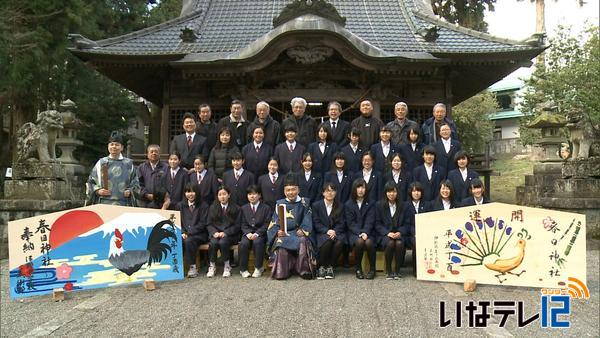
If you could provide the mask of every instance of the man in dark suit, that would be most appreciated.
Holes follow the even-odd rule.
[[[244,119],[242,113],[244,109],[244,106],[242,102],[238,100],[233,100],[231,103],[230,110],[231,114],[220,119],[217,125],[217,130],[220,131],[224,127],[228,127],[231,132],[231,137],[232,143],[236,145],[240,151],[247,142],[247,135],[248,121]]]
[[[338,149],[343,147],[349,143],[348,135],[351,129],[350,123],[339,118],[341,114],[342,110],[340,103],[336,101],[331,101],[328,105],[328,114],[330,119],[324,123],[331,129],[332,142],[337,143]]]
[[[174,137],[170,145],[170,153],[177,152],[181,155],[181,166],[189,170],[193,167],[193,163],[196,155],[201,154],[206,158],[208,158],[208,149],[205,148],[206,138],[196,133],[196,123],[194,115],[188,112],[183,115],[183,127],[185,133],[175,136]]]
[[[217,125],[211,118],[211,107],[207,104],[201,104],[198,109],[198,113],[199,119],[197,124],[197,128],[196,132],[206,138],[205,148],[207,149],[207,153],[209,154],[211,149],[214,147],[217,141]]]
[[[447,172],[457,168],[454,158],[457,152],[461,150],[461,145],[459,141],[451,138],[451,129],[450,125],[446,124],[442,124],[440,128],[440,139],[436,141],[434,145],[436,152],[436,164],[442,167],[446,168]]]

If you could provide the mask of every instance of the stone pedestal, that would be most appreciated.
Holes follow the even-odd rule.
[[[600,178],[600,157],[592,157],[594,158],[580,159],[575,159],[566,161],[562,167],[562,176],[565,178]]]
[[[33,162],[22,163],[16,164],[13,168],[13,179],[5,182],[5,199],[11,199],[50,200],[69,200],[73,199],[69,183],[63,166],[56,163],[43,163],[31,161]]]

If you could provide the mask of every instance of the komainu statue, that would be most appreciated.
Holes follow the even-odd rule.
[[[40,162],[56,162],[56,155],[55,146],[58,133],[63,127],[63,122],[61,114],[55,110],[46,110],[48,111],[39,112],[35,123],[29,122],[24,124],[17,132],[17,162],[23,162],[31,158],[35,158],[36,152]]]
[[[570,141],[572,148],[571,159],[586,159],[595,156],[600,156],[600,126],[594,126],[590,117],[590,116],[580,109],[573,109],[567,113],[568,124],[566,126],[570,132]]]

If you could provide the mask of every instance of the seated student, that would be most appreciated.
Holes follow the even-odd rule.
[[[240,212],[242,236],[239,245],[240,272],[243,278],[251,277],[256,278],[261,277],[264,270],[263,265],[266,243],[267,239],[266,232],[272,213],[272,209],[267,205],[260,202],[261,196],[258,185],[250,185],[247,189],[247,196],[249,203],[242,206]],[[248,270],[248,264],[249,252],[251,247],[253,248],[255,261],[255,268],[252,276]]]
[[[198,247],[202,244],[208,243],[208,233],[206,227],[206,221],[208,217],[208,204],[200,199],[199,186],[187,181],[184,190],[186,200],[179,203],[178,208],[180,212],[181,216],[182,236],[185,255],[184,256],[186,263],[190,266],[186,277],[193,278],[198,276],[198,271],[195,263]]]
[[[434,147],[430,145],[424,147],[422,156],[424,161],[424,163],[413,170],[413,181],[419,181],[423,187],[423,201],[432,201],[438,196],[440,183],[446,178],[446,174],[445,168],[439,166],[434,163],[436,154]]]
[[[314,267],[312,265],[312,250],[309,238],[313,231],[312,220],[312,214],[310,208],[310,201],[297,195],[299,191],[297,177],[293,174],[289,174],[285,176],[284,185],[284,192],[285,198],[277,201],[276,208],[267,232],[268,238],[268,251],[274,254],[274,259],[271,277],[279,280],[288,278],[292,272],[298,274],[305,279],[312,279]],[[280,221],[278,205],[282,204],[286,206],[286,213],[283,217],[287,226],[287,233]]]
[[[356,128],[352,128],[349,135],[350,142],[346,146],[342,147],[340,151],[344,154],[347,161],[346,170],[352,175],[361,170],[361,161],[362,155],[364,151],[360,146],[360,129]]]
[[[322,175],[318,172],[313,169],[313,156],[310,152],[305,152],[302,157],[302,168],[297,174],[298,181],[299,185],[299,195],[302,197],[308,198],[309,200],[314,202],[320,198],[320,194],[322,181]]]
[[[223,173],[232,168],[231,163],[231,154],[240,152],[232,139],[232,132],[228,127],[224,127],[219,130],[217,143],[213,149],[210,152],[208,163],[208,167],[212,169],[216,175],[219,182],[222,182]]]
[[[368,200],[374,203],[378,201],[381,193],[383,176],[380,172],[374,169],[374,155],[368,151],[363,154],[361,161],[363,169],[355,174],[353,180],[355,180],[358,178],[363,178],[367,184],[368,190],[369,195],[367,196]]]
[[[403,155],[406,162],[406,170],[411,172],[418,166],[423,164],[422,151],[425,146],[422,142],[421,137],[421,129],[417,126],[409,127],[408,136],[409,143],[404,144],[400,146],[400,151]]]
[[[188,180],[188,176],[185,169],[180,166],[180,156],[178,152],[173,152],[169,154],[168,162],[169,168],[161,183],[166,189],[166,193],[165,200],[161,208],[164,210],[177,210],[178,205],[184,198],[184,187]]]
[[[432,211],[436,211],[447,210],[455,208],[459,205],[455,202],[454,193],[454,189],[452,183],[448,180],[444,180],[440,183],[439,194],[431,203]]]
[[[343,209],[341,203],[335,199],[336,194],[335,185],[330,182],[326,182],[323,186],[323,199],[312,204],[312,209],[313,225],[316,236],[317,247],[319,251],[317,279],[334,279],[334,274],[333,268],[342,251],[346,236],[344,227],[343,216]]]
[[[244,162],[244,159],[242,154],[238,152],[234,152],[231,156],[232,169],[227,171],[223,175],[223,185],[228,188],[231,193],[231,202],[239,206],[247,203],[247,187],[255,183],[255,177],[253,173],[248,170],[244,170],[243,166]]]
[[[201,155],[197,155],[194,161],[194,165],[193,169],[188,173],[189,181],[195,185],[199,185],[199,198],[210,206],[212,204],[216,197],[218,186],[219,185],[215,174],[212,169],[206,167],[204,157]]]
[[[392,155],[399,152],[398,145],[391,142],[392,129],[387,125],[383,125],[379,133],[380,141],[374,144],[370,147],[370,151],[374,158],[374,164],[373,166],[375,170],[381,173],[384,173],[390,170],[390,159]]]
[[[412,182],[412,174],[404,168],[405,164],[402,157],[400,153],[394,153],[390,158],[391,168],[388,172],[384,174],[383,184],[391,181],[395,184],[397,189],[400,201],[403,202],[407,200],[408,185]],[[384,196],[380,196],[381,199]]]
[[[490,203],[489,199],[485,195],[485,188],[483,183],[478,177],[471,180],[470,187],[470,192],[471,196],[466,198],[461,201],[461,206],[469,206],[485,204]]]
[[[457,168],[452,170],[448,172],[447,178],[451,181],[454,187],[455,197],[456,202],[459,203],[465,198],[469,197],[469,188],[472,180],[479,177],[479,174],[475,171],[467,167],[470,163],[470,159],[468,155],[465,151],[461,150],[456,153],[454,157],[454,161],[457,167]]]
[[[230,190],[226,187],[220,186],[217,193],[217,198],[209,208],[208,221],[207,227],[209,234],[209,268],[206,276],[210,278],[214,277],[216,270],[216,265],[217,251],[220,251],[224,264],[223,278],[231,277],[231,266],[229,261],[230,251],[230,247],[238,243],[240,230],[240,217],[239,219],[240,209],[235,203],[230,203]]]
[[[413,274],[416,277],[416,238],[415,223],[416,225],[415,216],[418,214],[431,211],[431,206],[429,202],[422,200],[423,186],[418,182],[414,182],[409,185],[409,200],[405,202],[404,206],[405,216],[404,224],[409,227],[409,235],[405,237],[405,244],[407,248],[412,248]]]
[[[277,145],[274,150],[274,156],[279,164],[280,172],[283,174],[287,174],[291,172],[295,173],[301,170],[301,160],[302,156],[305,152],[305,147],[296,141],[297,130],[295,124],[289,123],[285,126],[284,133],[286,141]]]
[[[320,174],[322,176],[331,169],[333,156],[337,151],[338,148],[336,144],[331,141],[331,131],[327,123],[321,123],[318,128],[316,133],[317,141],[308,145],[307,149],[307,153],[310,153],[313,161],[313,170]]]
[[[367,185],[363,178],[358,178],[352,183],[351,192],[351,197],[344,205],[344,220],[346,228],[347,240],[347,244],[354,247],[355,252],[356,272],[356,279],[365,279],[362,267],[362,261],[365,248],[367,252],[370,268],[370,270],[365,278],[369,279],[373,279],[375,275],[376,253],[374,228],[375,214],[375,203],[371,203],[367,198]]]
[[[456,169],[456,165],[454,159],[456,153],[461,150],[461,144],[458,140],[450,138],[452,133],[450,125],[444,122],[440,127],[440,139],[433,144],[436,151],[436,157],[435,161],[439,166],[443,167],[448,171]]]
[[[261,192],[262,196],[262,201],[271,208],[271,212],[274,210],[276,201],[284,197],[283,190],[283,176],[278,173],[278,164],[275,158],[271,157],[268,162],[267,166],[268,170],[268,173],[259,177],[258,180],[258,186]]]
[[[247,144],[243,147],[241,152],[244,157],[244,168],[248,170],[254,174],[256,178],[268,173],[265,165],[272,156],[273,152],[273,147],[269,144],[263,141],[265,133],[263,127],[255,124],[251,133],[253,141]]]
[[[386,279],[398,279],[402,277],[399,270],[404,264],[404,260],[406,251],[405,244],[405,237],[410,235],[408,229],[404,224],[404,212],[402,203],[398,199],[398,195],[395,184],[389,182],[384,185],[384,198],[376,204],[375,215],[376,220],[375,225],[377,233],[379,247],[384,249],[385,255]],[[395,260],[395,264],[394,269],[392,269],[392,260]]]
[[[342,152],[338,152],[334,154],[333,161],[332,170],[325,174],[324,181],[333,183],[335,185],[336,195],[336,199],[340,201],[342,204],[349,200],[352,181],[351,173],[347,171],[346,166],[347,162],[345,156]]]

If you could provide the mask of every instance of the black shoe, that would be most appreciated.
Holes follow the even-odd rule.
[[[362,270],[356,270],[356,278],[359,279],[364,279],[365,277]]]
[[[370,279],[371,280],[375,278],[376,274],[377,273],[373,270],[372,270],[368,272],[366,276],[366,279]]]
[[[398,271],[396,274],[395,272],[394,279],[397,280],[402,278],[402,276]]]
[[[318,268],[317,277],[318,280],[322,280],[325,279],[326,273],[326,271],[324,267],[322,266]]]
[[[386,278],[386,280],[393,280],[395,276],[395,274],[390,272],[391,273],[387,273]]]
[[[330,266],[326,269],[325,278],[326,279],[333,279],[334,277],[334,273],[333,268],[334,267]]]

